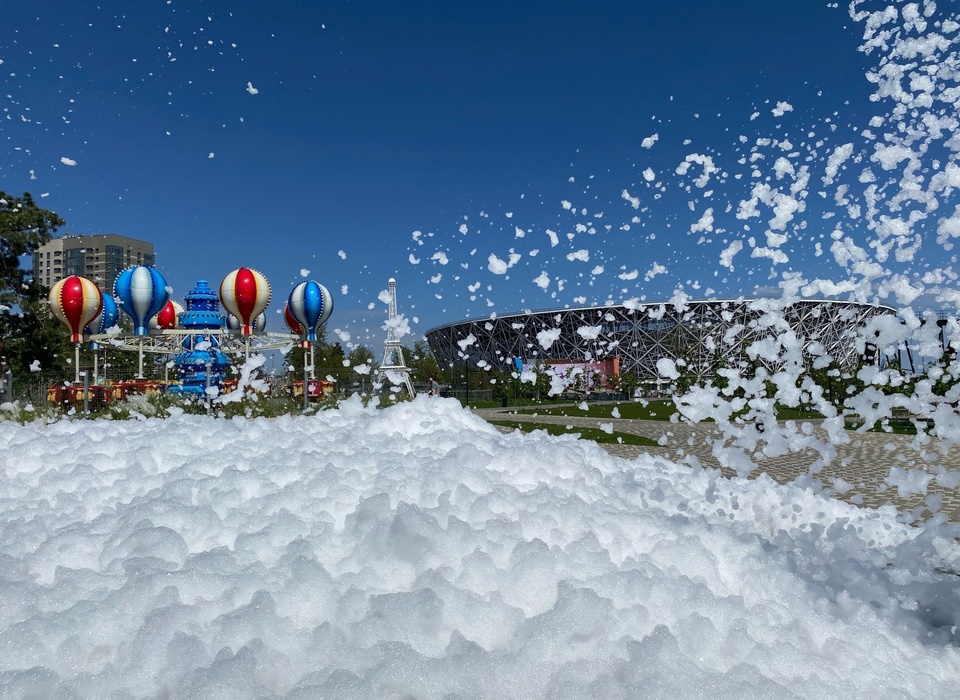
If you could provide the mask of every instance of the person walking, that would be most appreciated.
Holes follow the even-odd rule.
[[[440,395],[440,388],[437,382],[434,377],[430,377],[430,388],[428,394],[430,396],[435,396],[435,397]]]

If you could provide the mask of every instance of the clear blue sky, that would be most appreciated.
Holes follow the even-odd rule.
[[[764,236],[758,219],[747,232],[730,211],[751,192],[751,149],[762,136],[791,147],[760,146],[760,164],[770,178],[778,153],[821,164],[835,146],[856,139],[876,109],[868,100],[872,87],[864,77],[871,59],[857,50],[863,32],[840,6],[809,0],[551,2],[283,2],[62,0],[9,4],[0,31],[0,188],[15,194],[28,190],[69,222],[62,233],[118,233],[155,241],[159,268],[181,299],[199,277],[215,282],[240,265],[260,269],[273,284],[275,313],[304,270],[335,293],[336,311],[328,326],[352,330],[352,340],[380,344],[385,306],[376,298],[390,276],[398,278],[401,310],[416,318],[415,333],[463,317],[635,297],[665,298],[681,284],[691,296],[748,294],[773,283],[770,260],[738,253],[730,270],[718,261],[733,240]],[[811,274],[830,263],[815,248],[837,223],[822,217],[831,202],[812,181],[806,212],[792,220],[777,276],[792,268]],[[706,184],[696,182],[704,170],[696,161],[684,175],[675,172],[690,154],[710,155],[719,169]],[[520,256],[504,275],[490,271],[490,254],[509,264],[511,250]],[[715,229],[693,230],[710,208]],[[268,328],[280,331],[282,318],[273,312]]]

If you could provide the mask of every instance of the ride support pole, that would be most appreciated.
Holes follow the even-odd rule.
[[[207,363],[205,366],[205,391],[204,393],[207,406],[207,413],[209,414],[211,411],[211,399],[209,390],[211,383],[211,364]]]

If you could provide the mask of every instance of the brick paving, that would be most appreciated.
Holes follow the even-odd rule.
[[[935,493],[942,500],[938,510],[955,522],[960,522],[960,488],[945,488],[934,479],[928,484],[927,493],[900,497],[897,488],[884,483],[892,467],[936,474],[942,470],[960,471],[960,446],[943,444],[935,438],[919,452],[914,446],[914,436],[879,433],[848,433],[852,440],[848,444],[835,446],[838,456],[815,476],[829,490],[832,496],[857,505],[874,508],[891,503],[907,522],[929,518],[932,513],[923,500]],[[662,421],[520,414],[513,409],[475,409],[476,413],[486,419],[547,422],[578,427],[595,427],[612,423],[615,432],[637,434],[659,442],[657,447],[614,444],[601,444],[610,454],[630,459],[646,452],[674,460],[696,457],[703,467],[718,468],[727,476],[736,476],[733,470],[721,467],[712,450],[712,444],[721,434],[712,424],[692,425]],[[781,484],[786,484],[807,473],[820,456],[810,449],[775,457],[764,456],[761,444],[752,456],[757,466],[750,478],[765,473]],[[807,421],[820,439],[826,442],[826,432],[818,427],[819,421]],[[838,478],[847,484],[841,488],[832,488]]]

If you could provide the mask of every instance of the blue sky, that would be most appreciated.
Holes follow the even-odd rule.
[[[862,33],[843,8],[808,0],[769,1],[392,3],[372,2],[245,2],[82,1],[15,4],[5,11],[0,43],[0,188],[13,193],[29,190],[68,221],[63,233],[120,233],[156,242],[158,265],[180,300],[199,277],[215,282],[241,264],[261,270],[274,287],[268,329],[282,330],[282,303],[304,270],[333,292],[337,308],[328,326],[350,331],[351,342],[381,343],[384,306],[376,297],[391,275],[398,279],[401,311],[414,318],[414,332],[466,317],[637,297],[665,299],[680,285],[693,297],[746,295],[775,284],[785,271],[832,275],[822,250],[834,226],[832,194],[817,197],[815,185],[788,228],[785,263],[739,253],[729,267],[719,261],[732,242],[758,236],[726,209],[749,197],[754,163],[770,178],[777,155],[792,150],[794,163],[822,162],[836,145],[857,140],[876,110],[865,74],[872,60],[857,50]],[[702,183],[704,155],[718,168]],[[490,268],[518,256],[504,275]],[[676,171],[693,154],[687,173]]]

